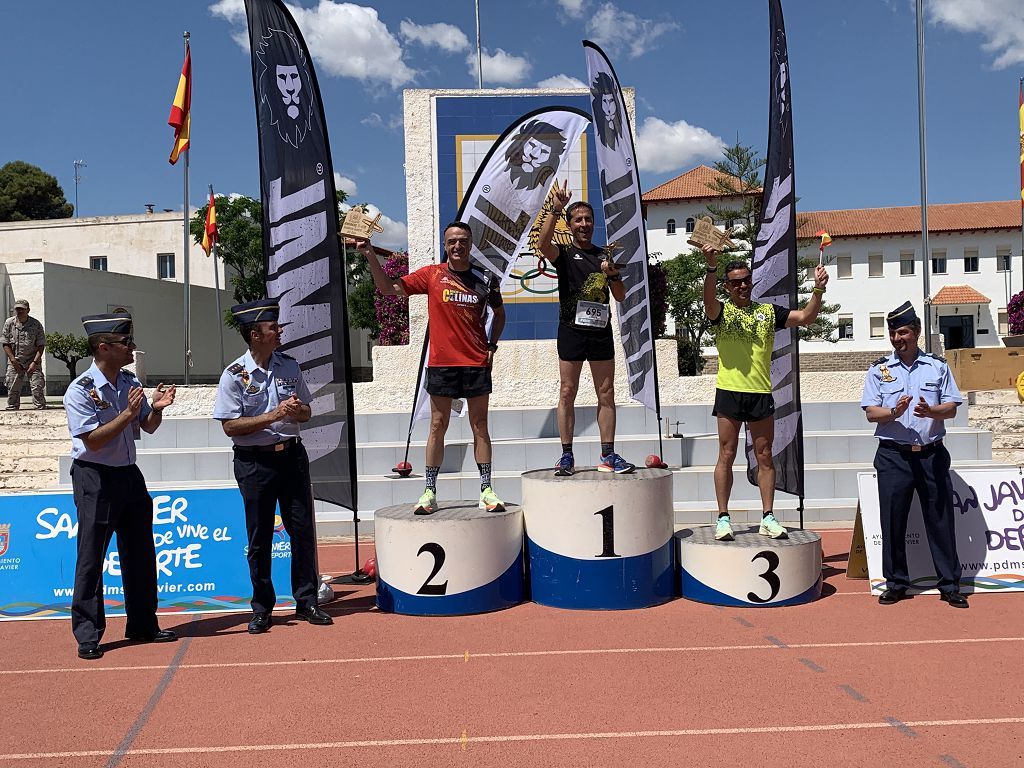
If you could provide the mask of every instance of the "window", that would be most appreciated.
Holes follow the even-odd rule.
[[[884,338],[885,314],[870,314],[870,338],[875,339]]]
[[[107,271],[107,257],[105,256],[90,257],[90,269],[101,271]]]
[[[996,248],[997,270],[999,272],[1007,272],[1011,270],[1011,248],[1007,246],[1001,246]]]
[[[932,250],[932,274],[947,274],[947,264],[946,251],[944,250]]]
[[[964,249],[964,273],[975,273],[979,272],[979,264],[978,249]]]
[[[1008,314],[1007,309],[998,309],[998,331],[999,335],[1009,335]]]
[[[692,233],[695,229],[695,219],[692,217],[688,217],[685,221],[685,231],[688,233]]]
[[[901,276],[911,276],[915,274],[915,253],[912,251],[900,251],[900,272]]]
[[[840,340],[845,339],[854,339],[853,315],[839,315],[838,322],[838,337]]]
[[[674,235],[676,232],[676,224],[675,219],[668,219],[666,223],[666,235]]]
[[[174,279],[175,275],[174,253],[164,253],[162,254],[157,254],[158,262],[158,277],[161,279]]]
[[[42,262],[42,258],[26,258],[25,261],[27,263],[31,263]]]
[[[725,223],[725,228],[728,233],[733,229],[735,225],[735,221],[732,219],[728,219]]]
[[[849,254],[842,254],[836,256],[837,272],[837,277],[843,279],[852,278],[852,256]]]
[[[868,253],[869,277],[883,277],[883,254],[880,252]]]

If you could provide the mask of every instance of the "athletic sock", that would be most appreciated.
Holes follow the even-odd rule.
[[[719,519],[725,517],[729,517],[730,513],[727,511],[723,512],[719,512],[718,517]]]
[[[436,484],[440,466],[425,466],[426,474],[426,489],[436,493]]]
[[[562,443],[563,453],[573,453],[573,443],[571,442],[569,443]]]
[[[480,472],[481,482],[481,493],[487,488],[491,486],[491,482],[492,466],[491,462],[483,463],[478,463],[478,467]]]
[[[772,510],[767,510],[769,511],[764,511],[763,514],[762,519],[766,518],[768,516],[773,514]]]
[[[601,449],[602,457],[607,456],[614,453],[614,442],[601,442]]]

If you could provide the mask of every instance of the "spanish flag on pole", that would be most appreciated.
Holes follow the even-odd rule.
[[[176,163],[181,153],[189,148],[190,124],[191,71],[190,49],[186,43],[186,54],[173,103],[167,123],[175,129],[175,139],[169,161],[172,165]]]
[[[208,257],[218,238],[216,218],[215,199],[211,188],[201,246]]]

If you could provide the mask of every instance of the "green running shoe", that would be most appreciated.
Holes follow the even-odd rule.
[[[759,534],[765,536],[775,539],[779,539],[788,538],[787,531],[776,519],[772,513],[763,517],[761,523],[759,530]]]
[[[502,501],[496,495],[489,485],[481,491],[478,508],[487,510],[489,512],[501,512],[505,511],[505,507]]]
[[[719,516],[717,520],[715,532],[715,539],[718,541],[734,541],[734,532],[731,523],[731,519],[729,515]]]
[[[414,509],[414,514],[419,515],[427,515],[432,514],[438,510],[438,506],[436,498],[436,493],[432,490],[426,489],[419,499]]]

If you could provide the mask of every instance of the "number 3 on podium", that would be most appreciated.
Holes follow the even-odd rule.
[[[757,603],[767,603],[771,601],[779,594],[781,587],[781,583],[776,571],[780,562],[779,556],[774,551],[767,550],[756,553],[751,560],[752,563],[759,559],[763,559],[767,565],[767,569],[756,575],[767,583],[772,591],[767,598],[761,598],[754,591],[748,592],[747,598],[751,601]]]

